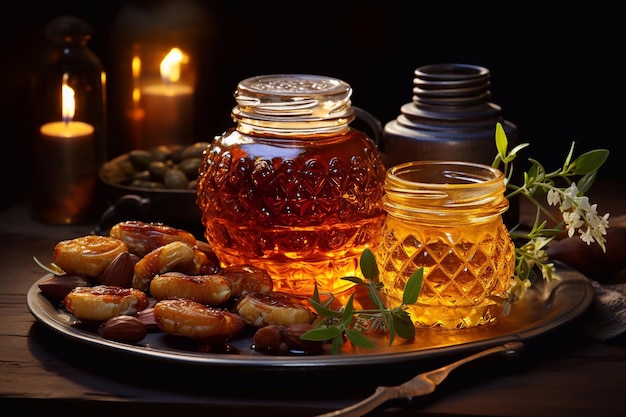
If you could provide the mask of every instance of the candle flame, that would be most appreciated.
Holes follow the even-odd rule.
[[[179,48],[172,48],[170,51],[162,61],[160,65],[160,70],[162,79],[165,84],[178,82],[180,80],[181,72],[181,65],[188,61],[188,56],[183,53]]]
[[[63,121],[67,124],[72,120],[75,114],[75,93],[73,89],[67,85],[68,75],[66,72],[63,76],[62,89],[61,93],[62,97],[62,115]]]

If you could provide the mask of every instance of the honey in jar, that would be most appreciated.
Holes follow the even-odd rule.
[[[503,174],[498,170],[485,165],[461,162],[435,161],[402,163],[388,170],[385,183],[384,207],[388,214],[376,254],[380,272],[380,279],[384,286],[382,291],[388,306],[400,305],[405,284],[409,278],[418,268],[423,267],[424,274],[421,292],[416,303],[409,306],[409,314],[416,325],[421,327],[466,328],[494,322],[501,313],[501,302],[497,298],[503,296],[509,288],[515,265],[514,247],[501,216],[508,207],[508,201],[504,195],[505,185]]]
[[[232,112],[236,126],[217,137],[206,150],[198,179],[197,203],[202,213],[202,221],[206,229],[205,236],[223,265],[250,264],[268,271],[274,282],[274,290],[310,297],[316,283],[319,291],[341,292],[353,285],[340,277],[360,276],[359,259],[364,248],[375,249],[385,217],[382,201],[385,168],[377,144],[363,132],[348,125],[356,116],[350,100],[352,90],[349,84],[337,79],[323,76],[290,74],[259,76],[240,81],[235,94],[237,105]]]

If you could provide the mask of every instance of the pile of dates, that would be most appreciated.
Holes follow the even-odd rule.
[[[128,159],[130,163],[131,171],[127,173],[129,177],[129,181],[127,185],[140,188],[151,189],[163,189],[196,190],[196,182],[204,151],[210,143],[204,142],[198,142],[190,145],[160,146],[150,150],[133,150],[128,153]]]
[[[163,332],[174,338],[193,339],[203,346],[223,346],[233,339],[253,335],[250,348],[264,354],[317,354],[325,352],[325,342],[303,340],[299,337],[312,328],[317,316],[307,301],[273,291],[273,282],[267,271],[248,265],[239,265],[223,268],[208,244],[195,238],[191,233],[159,223],[146,223],[138,221],[126,221],[115,224],[106,236],[88,235],[58,242],[53,250],[53,262],[47,266],[42,264],[51,274],[39,282],[38,287],[44,295],[76,318],[76,325],[97,330],[102,337],[119,342],[134,344],[141,342],[149,332]]]

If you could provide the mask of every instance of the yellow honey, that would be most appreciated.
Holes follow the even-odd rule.
[[[508,207],[508,201],[504,195],[505,184],[502,172],[488,166],[462,162],[436,161],[421,161],[402,164],[387,170],[383,203],[387,216],[376,253],[384,295],[388,306],[400,305],[406,281],[420,267],[424,268],[423,285],[417,302],[409,307],[409,313],[417,326],[450,328],[467,328],[494,322],[502,311],[497,297],[502,297],[509,288],[515,265],[514,247],[501,216]]]

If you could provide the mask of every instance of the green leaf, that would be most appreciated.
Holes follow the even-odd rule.
[[[339,279],[349,281],[355,283],[355,284],[364,285],[366,284],[364,280],[358,277],[350,276],[346,276]]]
[[[415,338],[415,326],[407,312],[402,310],[397,310],[392,315],[392,320],[394,324],[394,328],[396,333],[401,337],[409,340]]]
[[[591,187],[593,184],[595,180],[597,175],[597,171],[593,171],[593,172],[587,174],[582,177],[577,183],[577,187],[580,195],[584,195]]]
[[[332,346],[331,350],[332,354],[337,354],[341,353],[341,349],[344,344],[344,340],[341,334],[333,339],[332,340]]]
[[[374,348],[375,346],[366,336],[361,333],[351,329],[346,329],[345,333],[349,341],[355,346],[366,348]]]
[[[342,316],[342,321],[344,325],[344,326],[348,326],[351,322],[353,318],[353,313],[354,309],[353,304],[354,297],[354,293],[350,295],[350,296],[344,307],[343,315]]]
[[[360,268],[362,273],[364,277],[370,280],[376,280],[379,274],[379,272],[375,258],[373,252],[367,247],[362,253],[360,259]]]
[[[309,298],[309,302],[319,315],[320,315],[327,318],[337,317],[341,317],[342,313],[330,309],[326,307],[318,301],[314,300],[313,298]]]
[[[368,289],[368,293],[370,298],[374,303],[378,309],[382,311],[386,309],[386,307],[383,301],[380,296],[376,283],[370,281],[370,283]]]
[[[405,286],[403,294],[402,304],[414,304],[417,300],[421,290],[423,279],[423,267],[420,267],[414,272],[408,280]]]
[[[574,169],[574,173],[577,175],[584,175],[598,170],[604,163],[608,157],[609,151],[605,149],[596,149],[583,154],[576,158],[573,163]]]
[[[508,140],[505,132],[501,123],[497,121],[496,125],[495,138],[497,151],[499,156],[502,161],[505,161],[506,159],[508,144]]]
[[[494,160],[491,165],[493,169],[494,168],[498,169],[500,164],[502,161],[502,160],[499,154],[494,158]]]
[[[386,310],[382,312],[383,317],[387,326],[388,326],[389,332],[389,345],[392,345],[393,342],[396,334],[393,316],[388,310]]]
[[[323,341],[330,340],[336,337],[340,337],[342,333],[341,328],[337,327],[318,327],[308,331],[301,335],[301,339],[305,340],[314,341]]]
[[[538,177],[540,175],[541,167],[539,164],[533,163],[526,173],[525,174],[525,184],[529,184],[535,181]]]
[[[572,142],[570,149],[566,158],[563,165],[563,171],[565,172],[569,171],[570,164],[571,158],[572,158],[575,146],[575,142]]]
[[[315,282],[314,285],[314,292],[312,298],[312,300],[314,300],[318,302],[319,304],[321,301],[317,285],[317,282]]]
[[[528,143],[523,143],[516,146],[510,151],[510,155],[516,155],[523,149],[531,145]]]

